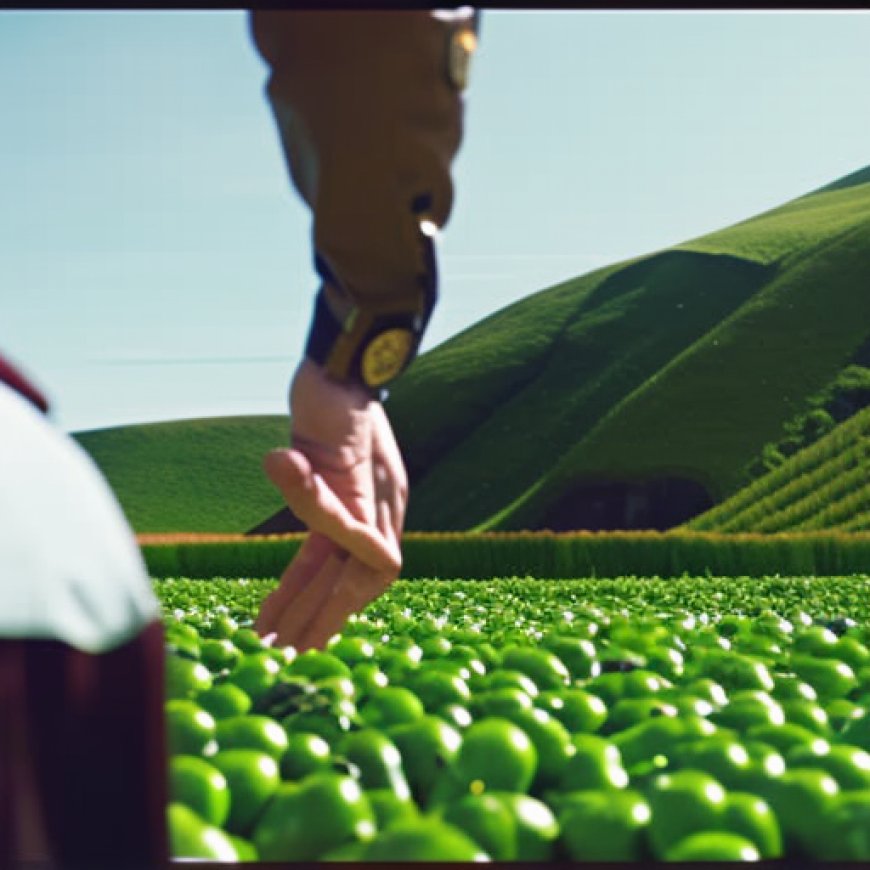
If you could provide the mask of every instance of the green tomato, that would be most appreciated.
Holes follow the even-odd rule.
[[[528,676],[535,684],[539,691],[552,690],[569,685],[571,681],[571,674],[563,661],[554,653],[547,649],[516,645],[507,647],[503,653],[502,663],[504,668],[515,670]]]
[[[601,698],[577,687],[551,692],[541,693],[537,703],[547,709],[555,718],[559,719],[570,733],[594,733],[602,727],[608,716],[607,706]]]
[[[411,676],[408,681],[408,686],[420,700],[427,712],[431,713],[440,707],[450,704],[467,704],[471,698],[471,693],[465,680],[459,676],[442,670],[427,668],[423,668]]]
[[[822,858],[830,846],[830,827],[827,821],[833,810],[840,790],[835,779],[822,769],[801,768],[788,770],[780,777],[773,777],[757,784],[756,791],[771,807],[776,815],[782,830],[786,854],[798,854]]]
[[[520,792],[502,791],[497,790],[489,793],[496,798],[510,811],[516,825],[517,861],[541,863],[552,859],[560,831],[558,820],[548,805],[535,797]]]
[[[671,846],[664,854],[664,860],[671,862],[717,862],[756,861],[760,859],[760,854],[754,843],[742,836],[728,832],[713,830],[705,830],[691,834]]]
[[[376,819],[376,826],[378,830],[382,830],[398,822],[412,821],[418,818],[420,813],[416,803],[411,799],[401,799],[393,788],[380,788],[376,789],[366,789],[366,795],[374,812]]]
[[[560,781],[564,768],[576,751],[570,734],[561,722],[544,710],[535,707],[508,711],[502,717],[520,727],[530,739],[535,749],[537,760],[536,772],[531,789],[536,792],[554,785]]]
[[[426,710],[420,698],[406,687],[389,685],[383,688],[371,691],[368,697],[360,707],[359,712],[364,722],[373,727],[382,727],[389,728],[393,726],[415,722],[423,718],[426,714]]]
[[[362,860],[369,862],[401,862],[405,863],[425,861],[434,862],[457,861],[468,862],[489,860],[489,856],[466,834],[455,826],[431,817],[421,817],[413,820],[397,822],[382,832],[369,844],[362,854]]]
[[[440,816],[443,820],[467,834],[476,844],[496,861],[516,861],[518,855],[517,840],[517,823],[511,810],[492,793],[486,792],[479,794],[467,794],[441,808]]]
[[[232,749],[251,749],[267,753],[277,760],[281,758],[288,747],[288,735],[278,722],[268,716],[254,715],[245,715],[219,720],[216,727],[216,739],[221,750]]]
[[[280,772],[282,779],[290,781],[299,781],[311,773],[328,770],[333,760],[330,745],[322,737],[314,733],[297,731],[288,734],[288,745],[280,760]]]
[[[167,822],[171,856],[175,858],[197,859],[211,861],[223,861],[234,862],[239,860],[238,854],[225,832],[201,819],[190,807],[180,803],[169,803],[167,810]]]
[[[778,821],[769,804],[759,796],[747,792],[729,791],[726,795],[723,823],[723,827],[730,832],[744,837],[754,844],[762,859],[778,859],[784,856],[782,833]]]
[[[797,675],[813,687],[821,699],[828,700],[847,696],[859,684],[854,671],[847,663],[834,659],[808,655],[794,654],[790,660],[791,666]]]
[[[863,790],[844,792],[837,796],[833,812],[829,818],[831,835],[828,846],[825,851],[824,859],[867,863],[870,859],[870,790]]]
[[[407,800],[412,795],[402,767],[402,757],[395,743],[381,731],[369,728],[349,732],[338,742],[337,751],[360,769],[360,784],[367,790],[390,788],[401,800]]]
[[[746,748],[740,742],[727,737],[721,738],[710,738],[685,742],[677,745],[669,759],[671,768],[675,770],[686,768],[702,770],[712,775],[720,783],[727,788],[740,788],[746,781],[746,777],[751,768],[752,762]]]
[[[644,858],[646,831],[651,818],[651,811],[647,802],[639,792],[633,790],[615,791],[608,789],[563,793],[560,797],[559,823],[563,848],[572,860],[603,862],[638,862]]]
[[[373,838],[376,830],[374,813],[365,794],[353,778],[333,773],[312,773],[299,783],[289,783],[281,785],[259,818],[253,833],[253,840],[262,861],[315,861],[327,852],[352,841],[365,841]]]
[[[235,685],[246,692],[255,704],[262,697],[276,684],[281,667],[266,651],[245,654],[227,677],[227,682]]]
[[[386,731],[402,755],[402,767],[415,799],[420,805],[426,805],[431,790],[441,770],[453,764],[464,738],[459,732],[439,717],[432,715],[425,715],[416,721],[393,726]]]
[[[295,658],[287,667],[287,673],[306,677],[310,680],[315,681],[333,677],[345,677],[350,678],[352,674],[350,667],[336,655],[330,652],[326,652],[314,649],[310,649]]]
[[[221,827],[228,818],[230,806],[230,794],[228,784],[222,772],[199,756],[176,755],[171,758],[169,764],[169,801],[187,806],[209,825]]]
[[[165,695],[166,700],[183,699],[194,699],[201,693],[212,687],[212,676],[208,668],[200,662],[174,654],[167,654],[165,661],[164,675]]]
[[[465,732],[455,761],[455,770],[460,782],[470,785],[479,781],[485,789],[524,792],[529,788],[535,776],[538,765],[537,750],[526,732],[509,720],[498,717],[490,717],[476,722]]]
[[[624,789],[628,784],[629,778],[623,766],[619,748],[611,741],[598,735],[578,734],[573,737],[572,741],[575,751],[564,763],[558,785],[562,791],[596,790],[605,789]]]
[[[273,757],[265,753],[248,749],[232,749],[217,753],[210,761],[224,776],[228,784],[231,796],[230,811],[226,825],[227,831],[247,838],[250,833],[256,820],[276,791],[280,783],[279,768]]]
[[[837,744],[826,747],[825,751],[818,752],[807,746],[797,746],[785,756],[789,769],[809,767],[826,771],[836,780],[841,790],[863,790],[870,789],[870,754],[859,747],[842,744]]]
[[[217,725],[214,717],[194,701],[174,699],[165,703],[165,718],[168,749],[170,755],[191,755],[209,757],[219,749],[215,739]]]
[[[242,716],[250,711],[252,704],[251,700],[247,693],[233,683],[220,683],[197,695],[197,703],[217,720],[229,718],[236,716]]]
[[[671,773],[659,774],[648,787],[647,797],[652,813],[652,818],[649,830],[649,839],[654,855],[660,859],[665,859],[676,844],[685,837],[698,832],[719,829],[724,815],[726,793],[721,784],[710,775],[698,770],[687,769]]]

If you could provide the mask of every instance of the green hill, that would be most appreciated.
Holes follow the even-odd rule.
[[[128,426],[75,433],[75,437],[101,468],[115,492],[133,529],[138,532],[188,531],[238,532],[247,530],[281,506],[282,500],[261,469],[262,456],[270,449],[288,442],[287,416],[207,418]]]
[[[414,483],[407,527],[417,529],[670,527],[731,495],[742,484],[742,471],[801,408],[845,367],[870,335],[870,297],[865,288],[870,268],[870,185],[857,173],[855,184],[836,184],[726,229],[662,252],[613,266],[536,294],[502,310],[420,358],[397,385],[388,404]]]
[[[499,311],[417,359],[393,389],[387,404],[413,483],[406,527],[410,530],[578,528],[667,528],[683,524],[737,493],[766,450],[791,438],[791,429],[854,363],[865,365],[870,339],[870,166],[754,218],[666,250],[615,264],[531,295]],[[79,438],[107,474],[137,531],[278,531],[292,522],[260,471],[261,454],[286,440],[286,417],[179,422],[80,434]]]
[[[866,408],[838,426],[814,444],[795,454],[777,468],[740,491],[734,496],[688,523],[687,528],[699,531],[742,532],[750,531],[769,532],[832,530],[851,531],[870,530],[870,408]]]

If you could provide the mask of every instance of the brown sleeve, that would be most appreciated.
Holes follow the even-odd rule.
[[[418,224],[423,217],[443,227],[454,203],[450,168],[462,137],[463,99],[461,89],[450,72],[451,51],[455,59],[458,35],[469,54],[474,45],[473,21],[459,23],[437,20],[428,9],[395,11],[254,11],[250,17],[253,39],[271,71],[267,90],[294,185],[313,212],[316,265],[327,285],[341,287],[351,304],[363,309],[412,310],[420,305],[420,275],[429,270]]]

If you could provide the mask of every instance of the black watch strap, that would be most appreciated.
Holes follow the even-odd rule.
[[[422,335],[424,325],[420,315],[408,312],[397,312],[374,314],[355,308],[343,323],[334,312],[326,297],[325,291],[321,289],[316,298],[314,312],[306,346],[306,356],[325,369],[326,373],[339,382],[361,385],[377,399],[383,399],[386,386],[406,369],[416,355]]]
[[[386,387],[407,368],[416,356],[437,297],[437,273],[432,239],[421,234],[424,248],[425,271],[420,277],[418,309],[414,310],[392,308],[377,310],[353,306],[343,319],[333,311],[324,284],[317,295],[305,352],[307,357],[325,369],[327,375],[340,382],[358,384],[370,392],[374,398],[384,400]],[[319,271],[329,274],[325,264],[321,263]]]

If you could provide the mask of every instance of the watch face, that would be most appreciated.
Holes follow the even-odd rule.
[[[363,352],[361,362],[361,372],[363,380],[369,387],[379,387],[396,377],[403,369],[412,352],[414,344],[414,336],[410,329],[402,328],[390,328],[376,335],[368,344]]]

